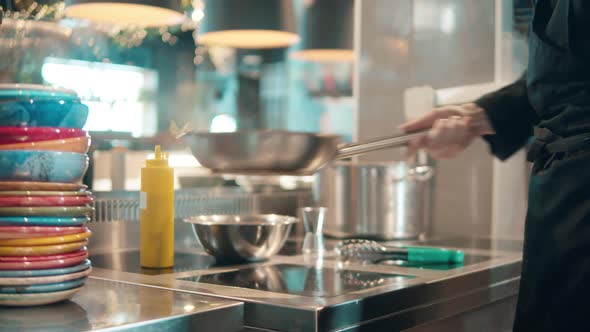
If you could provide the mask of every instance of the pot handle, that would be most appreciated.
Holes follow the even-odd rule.
[[[394,179],[394,182],[402,181],[406,181],[408,180],[413,181],[424,182],[429,180],[433,177],[435,172],[433,166],[420,165],[422,166],[415,166],[409,169],[407,175],[399,177]]]
[[[419,182],[424,182],[429,180],[433,177],[435,172],[433,167],[431,166],[422,165],[420,166],[416,166],[410,169],[409,171],[408,178],[414,180],[421,181]]]

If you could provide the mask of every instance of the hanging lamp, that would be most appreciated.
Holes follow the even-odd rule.
[[[291,53],[291,58],[304,61],[317,62],[349,62],[354,60],[353,42],[354,28],[354,0],[307,0],[304,4],[305,8],[302,17],[302,44],[300,49]]]
[[[185,18],[184,12],[181,9],[181,0],[110,0],[106,1],[94,0],[66,0],[66,4],[65,13],[68,17],[88,20],[100,23],[105,23],[123,25],[133,25],[145,27],[154,27],[167,26],[181,24]]]
[[[293,0],[206,0],[204,11],[205,15],[201,23],[197,43],[210,46],[218,46],[245,49],[262,49],[286,47],[298,43],[300,39],[296,32]]]

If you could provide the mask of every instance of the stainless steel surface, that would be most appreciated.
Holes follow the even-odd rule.
[[[507,298],[458,315],[447,317],[433,322],[408,329],[402,332],[426,332],[441,331],[464,332],[482,331],[497,332],[509,332],[513,331],[513,326],[516,309],[517,296],[512,296]],[[386,321],[380,327],[378,323],[373,326],[372,331],[380,331],[388,329]]]
[[[429,223],[430,212],[429,193],[431,186],[430,180],[433,170],[427,166],[412,167],[408,162],[386,162],[382,163],[360,162],[336,162],[320,171],[316,176],[316,181],[314,189],[314,197],[317,203],[328,208],[327,218],[324,228],[324,234],[332,237],[343,238],[352,238],[356,237],[376,239],[393,239],[416,238],[422,234]]]
[[[283,131],[242,131],[227,133],[202,133],[190,132],[183,136],[195,157],[203,166],[220,173],[311,175],[330,161],[336,159],[342,159],[361,154],[383,149],[403,146],[413,138],[423,134],[418,133],[395,135],[348,144],[339,144],[341,140],[339,136]]]
[[[349,264],[342,269],[333,254],[327,252],[321,265],[308,265],[300,251],[300,239],[296,240],[295,250],[287,256],[283,254],[275,255],[268,262],[237,265],[193,265],[192,270],[189,264],[180,271],[163,271],[156,275],[144,274],[137,270],[137,263],[124,258],[129,252],[112,252],[110,261],[96,260],[93,274],[97,277],[150,285],[241,301],[245,301],[245,325],[261,329],[284,331],[383,330],[402,330],[474,310],[516,295],[519,281],[522,242],[518,241],[456,237],[443,237],[426,241],[396,241],[385,244],[407,244],[461,249],[466,253],[463,265],[403,266],[395,264]],[[195,250],[192,254],[196,263],[198,257],[207,257],[203,251]],[[335,242],[327,239],[326,248],[333,248]]]
[[[57,331],[61,332],[80,331],[241,331],[243,324],[243,303],[173,291],[94,278],[90,276],[85,287],[70,300],[51,305],[26,308],[0,308],[0,331]]]
[[[282,248],[290,233],[292,225],[299,221],[293,217],[272,214],[268,215],[208,215],[196,216],[184,219],[184,221],[191,224],[195,235],[205,250],[219,261],[224,262],[262,261],[267,259],[275,254]]]

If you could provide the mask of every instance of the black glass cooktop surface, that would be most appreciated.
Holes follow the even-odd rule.
[[[174,267],[166,269],[155,269],[141,268],[140,261],[139,251],[126,251],[124,252],[118,252],[103,254],[91,255],[90,259],[94,267],[108,269],[118,271],[150,275],[156,275],[183,272],[186,271],[206,269],[210,267],[219,266],[213,257],[206,254],[186,253],[176,252],[174,259]]]
[[[281,250],[276,254],[284,256],[294,256],[302,254],[303,244],[303,239],[292,239],[294,240],[289,240],[285,242]],[[325,241],[324,248],[327,252],[333,250],[337,242],[333,242]]]
[[[179,279],[182,280],[252,289],[294,295],[332,297],[347,294],[352,292],[385,285],[392,285],[414,277],[405,275],[393,274],[386,274],[360,271],[344,270],[339,270],[331,268],[320,268],[290,264],[276,264],[207,275],[189,277]]]

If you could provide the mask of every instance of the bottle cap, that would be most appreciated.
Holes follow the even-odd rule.
[[[168,163],[169,153],[163,153],[162,154],[160,145],[156,145],[155,148],[154,154],[154,158],[152,159],[147,159],[146,162],[146,166],[149,167],[168,167]]]

